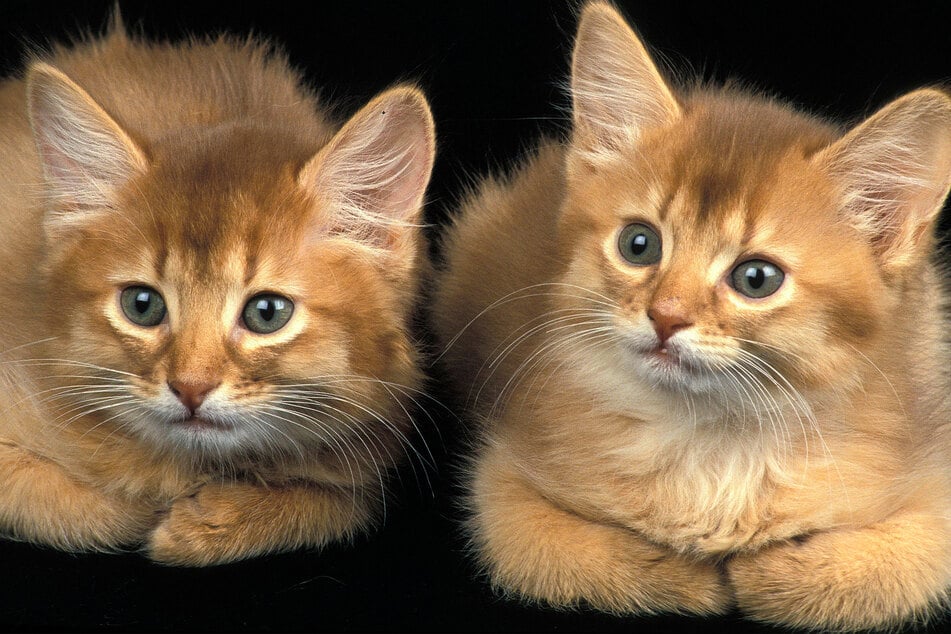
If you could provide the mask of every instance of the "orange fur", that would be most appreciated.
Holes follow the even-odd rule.
[[[929,88],[900,97],[849,132],[766,98],[726,87],[674,89],[662,78],[633,32],[611,6],[596,1],[582,11],[573,64],[574,131],[568,143],[547,142],[508,179],[488,179],[467,199],[444,241],[445,264],[431,311],[448,373],[482,425],[472,464],[470,526],[477,556],[497,587],[560,607],[585,602],[610,612],[722,612],[734,605],[755,619],[798,627],[843,630],[893,626],[942,609],[951,583],[951,409],[944,283],[935,263],[934,229],[951,181],[951,98]],[[776,292],[756,300],[741,294],[731,276],[738,264],[763,259],[786,273]],[[663,248],[657,261],[639,265],[624,259],[618,233],[633,222],[653,228]]]
[[[0,184],[0,383],[0,528],[11,536],[67,549],[115,549],[141,546],[155,561],[199,566],[347,538],[369,527],[380,509],[387,473],[407,455],[412,429],[410,409],[422,378],[410,324],[424,253],[418,226],[434,153],[433,123],[424,97],[414,86],[398,86],[377,97],[340,127],[282,57],[261,42],[221,39],[174,44],[150,43],[128,36],[120,25],[104,37],[61,48],[31,63],[24,78],[0,83],[0,157],[5,175]],[[267,292],[294,302],[290,320],[272,333],[253,332],[242,314],[251,297]],[[133,323],[120,304],[121,292],[131,286],[148,286],[162,295],[168,312],[161,323],[149,327]]]

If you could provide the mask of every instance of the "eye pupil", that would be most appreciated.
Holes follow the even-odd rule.
[[[647,249],[648,238],[643,234],[636,234],[631,241],[631,252],[635,255],[642,255]]]
[[[266,299],[259,299],[256,304],[257,309],[261,318],[266,322],[270,322],[274,320],[275,316],[285,310],[286,306],[286,302],[284,300],[277,298],[270,298]]]
[[[746,272],[747,282],[751,288],[759,290],[762,287],[766,279],[766,274],[763,267],[749,267]]]
[[[257,304],[257,308],[262,319],[268,322],[272,320],[276,312],[274,302],[267,300],[259,300]]]
[[[151,292],[147,291],[141,291],[135,296],[134,306],[136,311],[141,314],[145,314],[148,310],[152,302]]]

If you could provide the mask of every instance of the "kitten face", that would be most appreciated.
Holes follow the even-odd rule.
[[[353,379],[338,390],[344,378],[388,374],[387,359],[405,365],[410,361],[397,294],[380,280],[377,258],[358,244],[330,234],[315,236],[311,230],[322,211],[296,184],[290,165],[257,165],[258,174],[236,172],[230,182],[220,176],[210,183],[194,176],[215,169],[214,163],[179,158],[168,170],[158,160],[148,177],[124,190],[122,223],[109,213],[88,222],[58,265],[57,275],[67,280],[69,311],[63,316],[68,335],[67,357],[118,371],[104,373],[103,382],[122,386],[127,405],[115,412],[121,425],[157,443],[226,451],[269,444],[289,449],[296,443],[332,439],[333,429],[321,430],[311,423],[307,401],[324,392],[337,392],[340,403],[328,402],[322,424],[349,421],[345,400],[367,398],[375,391]]]
[[[399,388],[414,389],[420,378],[407,325],[415,285],[416,223],[433,156],[432,120],[421,94],[410,88],[393,88],[364,107],[331,140],[300,139],[274,128],[227,124],[153,142],[147,151],[138,147],[82,90],[52,68],[33,72],[32,113],[51,194],[47,218],[48,254],[44,280],[50,288],[45,312],[64,373],[59,404],[71,416],[89,418],[145,440],[156,447],[211,459],[263,453],[304,458],[304,450],[329,449],[340,455],[385,453],[409,424]]]
[[[596,288],[613,302],[610,321],[629,357],[631,371],[651,384],[694,393],[761,391],[772,394],[788,388],[779,377],[792,378],[798,388],[826,384],[830,375],[848,376],[854,347],[875,334],[882,308],[873,300],[882,288],[870,250],[834,217],[830,188],[805,158],[825,131],[821,129],[804,139],[774,138],[738,143],[745,131],[738,129],[709,130],[717,122],[693,119],[658,133],[655,140],[646,140],[628,160],[602,164],[572,182],[562,230],[574,243],[564,248],[576,254],[564,282],[581,285],[597,280]],[[724,146],[708,159],[696,152],[698,134],[704,136],[707,146]],[[710,107],[730,108],[729,95]],[[707,111],[696,118],[723,115]]]

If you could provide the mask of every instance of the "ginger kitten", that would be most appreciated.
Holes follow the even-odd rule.
[[[461,395],[468,396],[481,436],[470,467],[469,526],[477,558],[497,588],[557,607],[585,603],[614,613],[721,613],[736,607],[753,619],[798,627],[842,630],[887,627],[927,617],[944,608],[951,582],[951,406],[944,282],[935,263],[935,224],[951,182],[951,97],[936,89],[921,89],[902,96],[849,130],[732,87],[677,87],[665,81],[637,37],[612,6],[597,1],[584,7],[572,58],[573,132],[567,143],[547,142],[510,178],[489,178],[468,197],[444,241],[445,263],[432,311],[446,366]]]
[[[55,49],[30,64],[23,78],[6,79],[0,87],[0,314],[0,526],[8,536],[70,550],[111,550],[141,547],[151,559],[169,564],[206,565],[348,538],[369,527],[379,514],[388,472],[410,452],[411,407],[422,378],[410,322],[422,262],[421,208],[434,157],[434,128],[426,99],[414,86],[398,86],[377,96],[340,127],[283,58],[261,42],[226,39],[152,44],[127,35],[120,24],[105,37]]]

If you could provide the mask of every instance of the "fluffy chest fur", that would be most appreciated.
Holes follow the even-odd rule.
[[[668,407],[665,415],[649,422],[635,415],[613,412],[568,389],[573,398],[547,393],[531,395],[549,400],[537,413],[522,416],[518,422],[504,421],[497,434],[511,450],[513,460],[543,496],[592,520],[623,526],[680,551],[715,555],[757,546],[801,533],[811,520],[802,516],[790,525],[777,516],[777,492],[815,485],[829,466],[819,449],[808,466],[799,459],[792,447],[802,441],[763,433],[752,439],[742,421],[733,421],[733,429],[713,428],[692,409]],[[826,482],[827,491],[832,492],[837,483]]]

